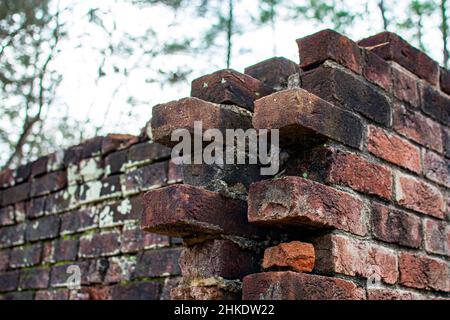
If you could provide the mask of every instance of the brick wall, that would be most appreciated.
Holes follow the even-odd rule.
[[[244,74],[231,70],[222,70],[193,81],[191,97],[155,106],[151,121],[140,137],[113,135],[93,139],[63,152],[48,156],[15,170],[1,172],[0,251],[0,294],[1,298],[72,299],[138,298],[147,299],[410,299],[448,299],[450,295],[449,265],[450,259],[450,168],[450,72],[394,34],[383,33],[356,43],[330,29],[298,40],[300,64],[281,58],[273,58],[247,68]],[[194,121],[203,121],[203,129],[280,129],[281,171],[275,176],[262,176],[258,165],[213,165],[199,164],[176,166],[170,161],[171,133],[180,127],[193,131]],[[82,288],[77,290],[64,289],[69,265],[78,265],[82,271]]]

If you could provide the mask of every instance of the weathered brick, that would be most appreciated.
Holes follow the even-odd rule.
[[[156,188],[165,185],[167,181],[168,163],[169,162],[165,161],[152,164],[127,172],[125,176],[125,183],[124,187],[125,192],[130,193]]]
[[[246,129],[251,128],[251,114],[244,109],[234,106],[224,105],[220,105],[194,98],[186,98],[156,106],[152,110],[152,115],[151,124],[153,139],[156,142],[168,146],[174,146],[179,142],[171,141],[171,133],[177,129],[186,129],[193,135],[195,121],[202,121],[203,131],[212,128],[217,129],[223,132],[227,129],[241,128]]]
[[[44,175],[47,171],[48,156],[43,156],[39,158],[31,163],[31,176],[32,178]]]
[[[440,70],[440,87],[442,91],[448,94],[450,94],[450,71],[445,68],[441,67]]]
[[[184,249],[180,258],[180,262],[181,272],[184,279],[192,279],[216,277],[221,277],[227,279],[240,279],[249,274],[257,272],[259,268],[258,262],[260,257],[252,250],[242,248],[237,244],[229,240],[211,240]]]
[[[23,267],[27,267],[36,265],[41,262],[42,250],[42,246],[41,242],[36,244],[29,245],[18,247],[16,247],[11,250],[10,261],[10,267],[14,268]]]
[[[436,90],[430,85],[422,85],[420,86],[422,102],[421,100],[422,111],[438,121],[442,122],[443,124],[450,125],[450,98]]]
[[[442,140],[441,129],[439,124],[421,114],[422,113],[409,110],[400,104],[396,104],[394,109],[393,122],[393,127],[398,133],[420,144],[433,149],[441,153],[443,149]]]
[[[168,163],[167,179],[167,183],[170,184],[183,182],[183,176],[182,169],[183,165],[181,164],[176,164],[171,158]]]
[[[21,183],[28,180],[31,174],[31,163],[26,163],[28,164],[21,165],[16,169],[16,173],[15,180],[16,184]]]
[[[391,60],[396,62],[418,76],[435,85],[439,82],[439,64],[433,60],[423,52],[413,47],[398,35],[390,32],[383,32],[373,36],[362,40],[358,42],[359,45],[368,49],[386,60]]]
[[[415,108],[420,108],[420,93],[418,84],[417,79],[406,71],[394,65],[391,70],[392,70],[393,88],[393,93],[395,97],[402,101],[407,103],[411,106]]]
[[[387,289],[381,288],[368,288],[367,293],[367,299],[370,300],[422,300],[425,298],[424,296],[414,292],[410,292],[402,290]]]
[[[64,155],[63,162],[65,167],[68,167],[69,165],[73,165],[77,163],[81,160],[81,156],[82,150],[81,146],[77,145],[79,146],[73,146],[69,148],[64,151]]]
[[[67,177],[69,184],[73,184],[87,182],[95,180],[99,180],[104,174],[104,159],[99,156],[95,157],[81,160],[79,163],[68,166],[67,173]]]
[[[71,239],[65,239],[61,238],[56,240],[52,243],[53,249],[52,261],[56,262],[65,261],[71,261],[76,260],[79,246],[79,242],[77,238]]]
[[[32,182],[31,187],[30,196],[33,197],[40,196],[63,189],[67,184],[67,175],[66,171],[60,171],[56,172],[50,173],[38,178]]]
[[[0,209],[0,226],[5,226],[12,225],[15,223],[14,214],[14,206],[9,206],[1,208]]]
[[[412,210],[439,218],[444,218],[444,199],[442,194],[439,189],[438,189],[432,185],[419,180],[411,176],[400,174],[396,175],[396,201],[401,205]]]
[[[418,217],[401,210],[394,209],[378,203],[374,203],[372,207],[371,222],[372,228],[372,232],[375,238],[390,243],[394,243],[410,247],[416,248],[420,247],[423,238],[422,235],[422,226],[421,219]]]
[[[255,111],[253,119],[253,126],[257,129],[280,129],[280,139],[283,144],[309,144],[322,141],[326,138],[331,138],[356,148],[361,148],[363,132],[363,126],[361,120],[351,113],[338,108],[310,93],[302,89],[291,89],[276,93],[260,99],[255,102]]]
[[[16,203],[14,206],[14,218],[16,222],[17,223],[21,223],[25,221],[27,216],[26,214],[27,208],[27,203],[25,202],[19,202],[21,203]]]
[[[99,155],[101,153],[104,137],[100,136],[92,138],[91,138],[82,142],[79,146],[81,147],[81,158],[83,159]]]
[[[160,283],[156,282],[141,282],[125,285],[117,285],[113,287],[112,291],[111,296],[113,300],[155,300],[159,298]]]
[[[449,158],[450,158],[450,129],[445,127],[443,127],[443,142],[445,151],[445,155]]]
[[[129,222],[133,222],[139,219],[143,210],[140,202],[139,197],[134,197],[130,199],[126,199],[112,203],[102,204],[94,209],[98,212],[98,220],[100,228],[116,226],[122,225]]]
[[[34,198],[27,202],[26,209],[26,216],[29,218],[37,218],[43,216],[45,212],[45,209],[46,197],[37,197],[39,198]],[[51,204],[51,202],[48,203]]]
[[[308,243],[304,243],[296,241],[280,244],[274,247],[267,248],[264,253],[263,266],[264,269],[274,268],[288,268],[294,271],[301,272],[310,272],[313,270],[315,262],[315,251],[313,245]]]
[[[434,290],[448,292],[450,291],[450,281],[448,265],[445,261],[419,255],[408,253],[401,253],[399,257],[400,283],[405,286],[419,289]]]
[[[60,220],[59,216],[47,216],[39,219],[28,222],[25,236],[26,236],[27,241],[33,241],[47,239],[55,238],[59,234]]]
[[[283,57],[274,57],[256,64],[249,67],[245,68],[245,73],[256,79],[260,80],[266,85],[278,91],[280,90],[287,89],[288,80],[289,76],[298,72],[299,68],[298,64]]]
[[[351,232],[360,235],[364,235],[368,232],[364,220],[365,211],[364,204],[360,200],[348,194],[318,183],[298,177],[285,177],[280,179],[259,182],[252,185],[249,192],[249,201],[248,218],[251,223],[278,225],[297,225],[328,229],[335,228]]]
[[[231,69],[225,69],[198,78],[193,81],[191,87],[191,96],[207,101],[220,104],[228,104],[240,106],[248,110],[253,111],[254,105],[254,101],[275,91],[262,82],[248,75],[240,73]]]
[[[445,158],[444,157],[433,152],[428,150],[424,149],[423,154],[423,168],[425,176],[429,179],[433,181],[443,185],[450,188],[450,160]]]
[[[221,285],[215,285],[213,286],[182,286],[176,287],[172,289],[170,294],[171,300],[240,300],[240,292],[236,292],[236,290],[228,290]]]
[[[85,235],[80,238],[79,251],[79,257],[96,257],[113,255],[119,253],[120,245],[120,233],[117,231],[107,231],[105,232]]]
[[[346,37],[332,30],[327,29],[306,37],[297,40],[297,44],[299,48],[300,60],[300,67],[305,70],[313,68],[328,59],[333,60],[342,65],[359,74],[362,72],[362,56],[361,51],[357,44]]]
[[[35,296],[35,300],[68,300],[69,296],[69,290],[67,289],[56,289],[54,290],[40,290],[36,292]]]
[[[5,206],[24,201],[28,199],[29,198],[31,185],[29,182],[26,182],[4,190],[2,192],[3,195],[2,200],[2,206]]]
[[[136,268],[134,278],[153,277],[159,277],[176,275],[180,275],[180,268],[178,262],[181,252],[181,248],[171,248],[169,249],[154,250],[144,251],[139,254],[137,260]]]
[[[262,230],[257,227],[249,225],[247,218],[247,207],[244,201],[225,198],[219,194],[199,188],[186,185],[173,185],[173,186],[151,191],[145,194],[143,198],[144,204],[146,208],[141,222],[141,226],[145,231],[179,237],[189,236],[201,234],[226,234],[256,236],[261,234]]]
[[[24,243],[24,237],[25,233],[26,225],[25,223],[20,223],[22,224],[17,225],[0,228],[0,248],[7,247],[15,245],[19,245]]]
[[[45,205],[45,210],[46,214],[54,214],[64,212],[69,210],[75,207],[79,200],[79,196],[80,188],[74,185],[67,188],[69,189],[59,191],[46,196]]]
[[[5,250],[0,250],[0,271],[2,271],[7,270],[9,266],[10,254],[10,250],[8,249],[3,249]]]
[[[0,292],[11,291],[12,291],[18,288],[19,282],[19,271],[9,271],[11,272],[6,272],[0,273]]]
[[[57,171],[65,169],[64,160],[64,150],[60,150],[48,155],[47,168],[47,172],[50,172]]]
[[[128,150],[121,150],[123,151],[114,152],[108,155],[105,159],[105,172],[107,175],[120,173],[123,172],[123,167],[126,162],[127,162],[128,154]]]
[[[32,291],[25,291],[21,292],[11,292],[1,295],[0,296],[0,300],[5,300],[10,301],[8,300],[14,301],[12,300],[16,301],[33,300],[34,298],[34,292]]]
[[[89,274],[89,269],[90,261],[75,261],[77,262],[72,262],[65,264],[61,264],[55,265],[51,268],[51,272],[50,283],[51,287],[67,287],[69,283],[68,282],[69,278],[74,274],[69,272],[73,266],[79,267],[81,275],[80,284],[85,285],[90,283],[86,280]]]
[[[61,216],[61,234],[64,235],[80,232],[92,229],[98,227],[98,215],[96,211],[91,208],[87,208],[85,209],[81,209],[71,212],[65,214]]]
[[[171,149],[167,147],[157,143],[151,142],[144,142],[132,146],[129,150],[128,155],[128,162],[131,162],[156,161],[169,158],[171,154]]]
[[[377,55],[367,50],[363,50],[364,61],[363,70],[363,76],[370,81],[376,84],[388,92],[391,92],[393,87],[393,81],[391,75],[391,67],[389,63],[388,63]]]
[[[370,125],[369,127],[368,140],[368,148],[369,152],[380,158],[417,173],[421,173],[420,152],[419,148],[402,138],[387,132],[381,128]]]
[[[178,286],[180,284],[181,280],[181,278],[166,278],[164,282],[164,283],[160,297],[160,300],[171,300],[171,290]]]
[[[293,158],[288,165],[287,174],[307,176],[314,180],[318,180],[326,183],[346,185],[358,191],[379,196],[386,199],[391,199],[393,179],[391,170],[387,167],[376,164],[360,156],[329,146],[325,147],[321,146],[306,151],[297,158]]]
[[[14,185],[14,174],[12,170],[8,168],[7,168],[0,171],[0,187],[3,188],[8,188]]]
[[[357,276],[367,278],[373,277],[389,284],[395,284],[399,276],[398,267],[398,259],[395,251],[361,240],[339,235],[327,235],[322,237],[317,238],[314,243],[317,255],[316,266],[317,271],[329,274],[335,273],[342,274],[349,276]]]
[[[352,282],[341,279],[287,271],[288,272],[270,272],[254,274],[245,277],[243,281],[243,300],[360,300],[365,298],[364,291]]]
[[[118,257],[113,257],[108,260],[108,268],[107,272],[105,276],[104,282],[109,283],[116,283],[126,281],[130,281],[134,272],[136,264],[136,256],[122,256]]]
[[[125,134],[109,134],[102,140],[102,144],[101,149],[103,155],[108,154],[114,151],[122,150],[127,148],[133,144],[138,142],[138,137],[133,135]]]
[[[37,268],[33,269],[21,270],[20,279],[19,285],[21,289],[42,289],[47,288],[49,283],[50,277],[50,268]]]
[[[122,231],[121,246],[121,252],[128,253],[140,251],[144,249],[151,249],[155,248],[166,247],[170,245],[169,237],[165,236],[159,235],[142,231],[139,226],[128,226],[126,225]]]
[[[301,75],[301,87],[327,101],[335,105],[358,112],[367,117],[383,125],[390,125],[391,113],[391,108],[388,98],[381,91],[350,73],[328,64],[305,73]]]
[[[424,228],[425,248],[427,252],[450,256],[450,225],[445,222],[437,221],[430,219],[424,219]]]

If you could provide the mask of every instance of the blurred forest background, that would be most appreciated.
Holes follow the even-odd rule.
[[[448,66],[448,0],[327,0],[102,0],[98,1],[66,0],[0,0],[0,167],[14,166],[96,135],[114,132],[136,134],[150,117],[152,105],[189,94],[189,83],[193,78],[220,68],[234,68],[240,71],[246,66],[276,55],[283,56],[298,61],[295,39],[326,28],[332,28],[347,35],[355,40],[386,30],[397,32],[416,46],[427,52],[444,66]]]

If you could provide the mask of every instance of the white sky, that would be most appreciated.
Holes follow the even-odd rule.
[[[135,70],[127,77],[120,77],[107,70],[107,75],[96,84],[98,64],[102,56],[97,48],[107,45],[104,34],[97,28],[90,25],[84,17],[92,2],[88,1],[80,1],[75,7],[74,16],[70,19],[75,21],[69,32],[70,38],[61,44],[61,52],[53,67],[61,70],[64,79],[58,91],[56,107],[62,112],[68,109],[69,116],[82,121],[88,118],[96,125],[105,124],[100,134],[115,132],[137,134],[150,118],[152,106],[189,95],[190,91],[189,81],[178,85],[161,87],[160,83],[147,83],[146,78],[150,75],[156,75],[158,69],[165,66],[187,65],[195,71],[190,75],[189,80],[224,67],[224,52],[198,56],[180,55],[173,57],[158,57],[152,60],[150,68],[143,67]],[[232,63],[232,68],[241,72],[248,66],[273,56],[273,39],[275,39],[278,56],[283,56],[297,62],[298,58],[296,39],[316,32],[329,26],[325,24],[315,25],[307,21],[292,21],[286,22],[278,22],[274,38],[269,27],[257,28],[235,38]],[[179,25],[171,26],[173,15],[171,11],[162,6],[144,9],[121,1],[101,0],[94,3],[101,8],[109,8],[112,12],[106,22],[111,22],[110,18],[115,17],[117,26],[113,39],[119,41],[124,32],[138,36],[150,26],[154,28],[161,42],[186,33],[196,34],[207,28],[210,21],[203,19],[187,19],[181,12],[178,17]],[[377,0],[371,0],[369,4],[369,15],[356,23],[354,28],[348,31],[348,36],[356,40],[381,31],[381,22],[376,6]],[[424,40],[436,61],[441,57],[440,37],[437,27],[440,19],[431,19],[426,26],[427,32]],[[256,0],[245,0],[236,5],[237,18],[241,23],[245,24],[256,5]],[[405,12],[406,1],[396,1],[394,5],[399,14]],[[116,61],[119,65],[129,66],[140,61],[130,58]],[[127,99],[131,95],[142,101],[130,110]],[[350,0],[345,2],[349,6],[362,6],[366,1]],[[81,48],[76,48],[78,38],[84,34]],[[85,138],[94,135],[92,131],[87,130]],[[148,47],[155,45],[152,39],[148,39]],[[74,2],[70,0],[62,0],[61,5]],[[114,91],[121,84],[121,88],[114,96]],[[407,38],[411,35],[401,34]]]

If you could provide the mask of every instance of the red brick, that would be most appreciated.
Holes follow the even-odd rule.
[[[42,157],[41,157],[31,163],[31,176],[32,178],[40,176],[48,172],[47,171],[48,156],[44,156]]]
[[[335,147],[323,147],[321,146],[308,151],[302,156],[295,160],[289,165],[288,174],[293,173],[299,175],[306,175],[312,179],[322,181],[326,183],[337,184],[348,186],[357,191],[380,196],[386,199],[391,199],[392,195],[392,186],[393,182],[392,173],[389,168],[371,162],[362,157],[339,149]]]
[[[422,300],[425,298],[424,296],[414,292],[410,292],[401,290],[388,289],[378,288],[369,288],[367,291],[367,299],[370,300]]]
[[[144,249],[151,249],[170,246],[170,242],[168,237],[152,233],[144,232],[137,226],[125,226],[122,233],[121,244],[121,251],[125,253],[135,252],[140,251]]]
[[[448,94],[450,94],[450,71],[446,69],[441,67],[440,70],[440,87],[442,91]]]
[[[80,188],[77,186],[70,186],[69,189],[56,192],[46,196],[45,203],[45,214],[54,214],[63,212],[75,207],[75,205],[79,200],[79,196]]]
[[[315,182],[297,177],[286,177],[275,180],[258,182],[252,185],[249,192],[249,204],[248,217],[250,222],[259,224],[282,225],[294,225],[307,226],[326,229],[335,228],[351,232],[360,235],[365,235],[367,231],[364,217],[365,211],[363,203],[349,194],[342,192]]]
[[[128,172],[127,172],[125,176],[125,191],[129,193],[145,190],[152,188],[152,189],[163,186],[167,183],[168,161],[151,164]]]
[[[64,235],[71,234],[88,230],[98,227],[98,216],[96,211],[91,208],[84,208],[86,209],[81,209],[71,212],[65,214],[61,216],[61,234]]]
[[[0,273],[0,292],[13,291],[17,289],[19,284],[19,271],[9,271],[11,272],[6,272]]]
[[[63,189],[67,184],[67,175],[66,171],[60,171],[56,172],[50,173],[37,179],[32,182],[31,186],[30,197],[34,197],[43,195]]]
[[[100,136],[96,137],[94,137],[86,140],[82,142],[79,146],[81,149],[81,159],[83,159],[99,155],[101,154],[103,142],[104,137]]]
[[[114,152],[105,157],[105,171],[107,175],[120,173],[124,171],[124,166],[127,161],[128,154],[128,150],[123,150],[115,152]]]
[[[396,201],[401,205],[412,210],[439,218],[444,218],[444,199],[440,190],[430,184],[421,181],[411,176],[407,176],[399,173],[396,178]]]
[[[167,182],[167,183],[171,184],[176,183],[183,182],[183,175],[182,171],[183,165],[176,165],[172,159],[168,162]]]
[[[243,109],[233,106],[220,105],[194,98],[185,98],[180,100],[167,103],[155,106],[152,110],[151,128],[152,128],[153,141],[168,146],[173,146],[177,144],[177,141],[171,141],[171,136],[172,132],[178,129],[186,129],[193,135],[195,121],[202,121],[203,131],[212,128],[221,130],[223,133],[227,129],[232,129],[237,128],[246,129],[251,128],[251,114]]]
[[[171,153],[171,149],[160,144],[151,142],[144,142],[132,146],[129,150],[128,155],[128,162],[135,162],[148,161],[148,160],[152,161],[156,161],[164,159],[170,158]]]
[[[65,261],[71,261],[76,260],[78,252],[79,243],[78,239],[65,239],[61,238],[53,242],[53,258],[52,260],[56,262]]]
[[[405,286],[419,289],[434,290],[448,292],[450,291],[450,280],[448,266],[445,261],[409,253],[401,253],[399,259],[400,283]]]
[[[391,119],[391,107],[387,96],[378,89],[351,73],[345,71],[335,65],[325,64],[320,67],[300,75],[301,81],[301,87],[311,93],[337,106],[361,113],[364,116],[389,127]]]
[[[5,226],[12,225],[15,223],[14,214],[14,206],[9,206],[1,208],[0,209],[0,226]]]
[[[180,274],[180,268],[178,262],[181,252],[181,248],[169,248],[171,249],[152,250],[140,252],[137,259],[137,262],[134,277],[135,278],[162,277],[165,276],[175,276]]]
[[[175,185],[164,188],[150,191],[144,195],[143,200],[146,208],[141,222],[141,227],[146,231],[178,237],[188,236],[202,234],[216,234],[249,235],[260,235],[262,230],[254,226],[250,226],[247,220],[247,207],[244,201],[225,198],[219,194],[199,188],[186,185]]]
[[[136,136],[131,135],[127,134],[108,134],[102,141],[102,147],[101,145],[102,154],[108,154],[114,151],[126,149],[127,148],[133,144],[138,142],[138,137]]]
[[[0,248],[7,247],[15,245],[19,245],[24,243],[24,236],[26,227],[26,223],[22,223],[22,224],[0,228]]]
[[[181,280],[181,278],[166,278],[164,282],[164,287],[163,285],[162,291],[160,296],[160,300],[171,300],[171,290],[178,286],[180,284]]]
[[[136,265],[136,256],[121,256],[119,257],[113,257],[108,260],[108,268],[105,276],[104,283],[115,283],[127,281],[131,281]]]
[[[179,262],[184,280],[188,279],[192,279],[216,277],[221,277],[227,279],[240,279],[247,275],[258,271],[259,267],[259,258],[257,254],[251,250],[242,248],[237,244],[229,240],[212,240],[183,249]]]
[[[415,108],[420,108],[420,94],[417,79],[406,71],[393,65],[392,69],[393,89],[393,93],[395,97],[402,101],[407,103]]]
[[[420,149],[407,141],[395,135],[391,134],[380,128],[371,125],[369,126],[368,147],[369,152],[380,158],[404,168],[408,169],[416,173],[421,173],[420,155]]]
[[[245,277],[243,281],[243,300],[360,300],[365,298],[364,290],[358,287],[352,282],[341,279],[301,273],[297,273],[289,272],[270,272],[254,274]]]
[[[59,234],[60,218],[57,216],[49,216],[33,220],[28,222],[25,236],[26,236],[27,241],[31,241],[47,239],[55,238]]]
[[[446,127],[443,127],[443,141],[445,152],[446,157],[450,158],[450,129]]]
[[[15,180],[16,184],[21,183],[28,180],[31,174],[31,163],[26,163],[28,164],[20,165],[16,170]]]
[[[4,190],[2,192],[2,206],[5,206],[24,201],[28,199],[29,198],[31,185],[29,182],[26,182]]]
[[[326,235],[315,240],[315,246],[317,254],[316,265],[316,271],[323,272],[328,274],[336,273],[351,276],[355,276],[369,278],[374,276],[386,283],[391,284],[396,284],[399,275],[398,270],[398,261],[396,253],[392,250],[361,240],[339,235]]]
[[[239,106],[251,111],[253,111],[254,105],[254,101],[262,97],[274,92],[274,90],[266,85],[262,82],[248,75],[240,73],[231,69],[227,69],[225,70],[221,70],[194,80],[191,87],[191,96],[207,101],[222,104],[230,104]]]
[[[154,300],[158,299],[159,295],[160,285],[158,282],[138,282],[140,283],[135,283],[124,285],[120,284],[115,286],[112,288],[111,297],[114,300]]]
[[[421,219],[418,217],[401,210],[394,209],[378,203],[374,203],[371,217],[372,233],[375,238],[385,242],[397,244],[414,248],[419,248],[422,242],[422,226]]]
[[[442,140],[441,129],[439,124],[417,112],[408,109],[400,104],[396,104],[394,109],[393,122],[393,127],[398,133],[420,144],[433,149],[441,153],[443,149]]]
[[[425,249],[427,252],[445,255],[450,256],[450,225],[446,222],[429,219],[424,219],[424,227]]]
[[[310,69],[322,63],[326,60],[333,60],[355,72],[361,75],[362,69],[362,58],[361,51],[356,43],[355,43],[346,37],[332,30],[327,29],[306,37],[297,40],[297,44],[299,48],[300,60],[300,67],[303,69]]]
[[[35,296],[35,300],[68,300],[69,298],[69,290],[65,289],[57,289],[55,290],[41,290],[37,291]]]
[[[12,292],[2,295],[0,295],[0,300],[15,300],[19,301],[28,300],[33,300],[34,294],[34,292],[32,291],[27,291],[23,292]]]
[[[388,92],[391,92],[393,87],[393,81],[391,75],[391,66],[385,60],[381,58],[377,55],[365,49],[363,52],[364,57],[363,74],[365,78],[372,82],[376,84]]]
[[[57,171],[65,169],[64,160],[64,152],[63,150],[59,150],[55,152],[48,155],[47,168],[47,172],[50,172]]]
[[[80,268],[81,276],[81,284],[84,285],[90,284],[89,283],[86,278],[90,275],[89,270],[90,261],[75,261],[77,262],[72,262],[65,264],[59,264],[52,266],[51,271],[50,283],[51,287],[65,287],[69,284],[67,282],[72,274],[67,272],[71,266],[77,266]]]
[[[45,212],[45,207],[46,197],[40,197],[38,198],[34,198],[27,202],[26,209],[26,216],[29,218],[37,218],[43,216]]]
[[[3,188],[8,188],[14,185],[14,175],[12,170],[7,168],[0,171],[0,187]]]
[[[240,300],[240,294],[234,290],[234,291],[227,290],[220,286],[182,286],[173,288],[170,295],[172,300]]]
[[[264,253],[263,266],[264,269],[274,268],[288,268],[294,271],[301,272],[310,272],[313,270],[315,262],[315,251],[313,245],[308,243],[304,243],[297,241],[286,243],[282,243],[274,247],[267,248]]]
[[[20,279],[19,285],[21,289],[43,289],[48,287],[50,276],[50,268],[36,268],[34,269],[21,270]]]
[[[298,72],[299,68],[298,64],[285,58],[281,57],[275,57],[258,63],[249,67],[245,68],[245,73],[256,79],[260,80],[266,85],[276,90],[282,90],[287,88],[289,76]]]
[[[119,253],[120,245],[119,236],[120,238],[120,233],[117,231],[106,231],[101,233],[89,234],[80,238],[79,253],[79,257],[93,257],[108,256],[113,255]]]
[[[438,63],[433,60],[424,53],[412,46],[399,36],[390,32],[383,32],[373,36],[362,40],[357,43],[360,45],[375,53],[386,60],[391,60],[396,62],[418,76],[435,85],[439,82],[439,67]]]
[[[443,124],[450,125],[450,98],[436,90],[430,85],[423,85],[420,87],[422,102],[421,100],[422,111],[438,121],[442,122]]]
[[[363,126],[360,119],[351,113],[338,108],[310,93],[302,89],[291,89],[276,93],[258,100],[255,103],[255,111],[253,119],[253,126],[257,129],[280,129],[280,139],[282,144],[310,144],[316,141],[322,141],[327,138],[331,138],[356,148],[361,148],[363,131]]]
[[[445,158],[444,157],[433,152],[432,151],[424,150],[423,155],[423,167],[425,176],[429,179],[435,182],[443,185],[450,188],[450,160]]]
[[[16,247],[11,250],[10,261],[10,267],[14,268],[21,267],[26,267],[36,265],[41,262],[42,246],[40,242],[35,244],[28,245],[26,246]]]

